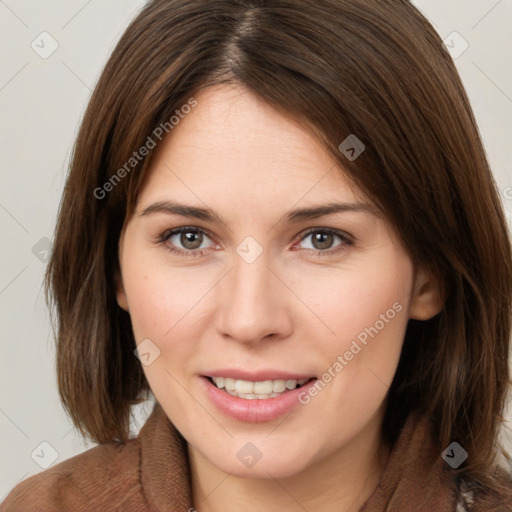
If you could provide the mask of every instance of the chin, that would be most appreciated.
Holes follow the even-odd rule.
[[[257,446],[261,446],[261,442],[244,441],[235,443],[237,447],[232,450],[224,450],[216,455],[206,452],[206,456],[215,467],[224,472],[240,478],[246,478],[265,479],[269,478],[284,479],[295,475],[305,470],[312,463],[311,454],[306,454],[302,451],[282,451],[283,443],[279,443],[281,447],[270,447],[258,449]]]

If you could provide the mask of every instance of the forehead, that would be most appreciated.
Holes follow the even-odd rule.
[[[141,195],[141,200],[148,198],[155,199],[170,192],[188,196],[209,197],[220,192],[225,199],[245,201],[258,196],[263,200],[273,200],[278,196],[284,201],[293,203],[306,195],[313,195],[316,200],[348,200],[361,195],[354,186],[350,186],[342,168],[332,158],[316,138],[297,121],[272,107],[246,88],[231,85],[210,87],[196,95],[197,106],[188,114],[184,116],[157,148],[149,170],[149,175]]]

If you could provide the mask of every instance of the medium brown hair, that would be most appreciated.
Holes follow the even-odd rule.
[[[142,399],[149,388],[138,359],[134,355],[135,344],[129,316],[116,302],[115,277],[119,271],[117,247],[121,230],[133,211],[151,159],[151,151],[118,179],[113,178],[150,136],[194,95],[211,84],[240,83],[311,130],[356,186],[379,207],[396,231],[415,264],[428,267],[441,282],[447,296],[442,312],[427,322],[409,320],[399,367],[390,389],[383,433],[392,441],[412,410],[431,416],[440,453],[455,440],[471,455],[461,470],[472,479],[499,489],[491,474],[509,381],[508,364],[512,283],[510,244],[504,215],[467,96],[451,58],[434,29],[414,7],[406,0],[163,0],[150,2],[127,28],[106,65],[91,98],[80,129],[60,209],[53,251],[47,274],[47,290],[55,308],[57,323],[57,364],[59,391],[64,405],[80,432],[98,443],[128,439],[130,407]],[[337,147],[350,134],[354,134],[367,146],[363,154],[351,162]],[[98,191],[110,180],[109,193],[98,199]]]

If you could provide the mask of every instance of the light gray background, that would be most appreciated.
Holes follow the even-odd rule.
[[[41,288],[47,245],[52,235],[70,152],[81,116],[102,67],[124,29],[144,3],[140,0],[57,0],[47,1],[25,0],[0,0],[1,65],[0,70],[1,156],[0,220],[2,244],[0,279],[0,306],[2,341],[0,348],[0,500],[20,481],[43,470],[38,464],[55,464],[90,447],[77,436],[63,410],[57,395],[52,334]],[[470,47],[455,60],[471,100],[489,158],[502,194],[509,220],[512,207],[512,152],[512,78],[510,53],[512,48],[512,0],[418,0],[414,2],[431,21],[443,39],[447,38],[459,52],[463,47],[451,33],[458,32]],[[47,31],[58,43],[58,49],[45,60],[30,47],[34,40],[40,52],[50,49],[50,39],[40,40],[42,31]],[[136,412],[132,431],[136,432],[147,416],[147,407]]]

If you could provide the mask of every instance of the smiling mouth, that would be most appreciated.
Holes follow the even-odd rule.
[[[214,386],[230,395],[235,397],[252,400],[253,399],[259,399],[259,400],[278,397],[290,391],[301,387],[315,379],[314,377],[307,379],[293,380],[295,379],[283,380],[270,380],[254,382],[224,377],[206,377]]]

